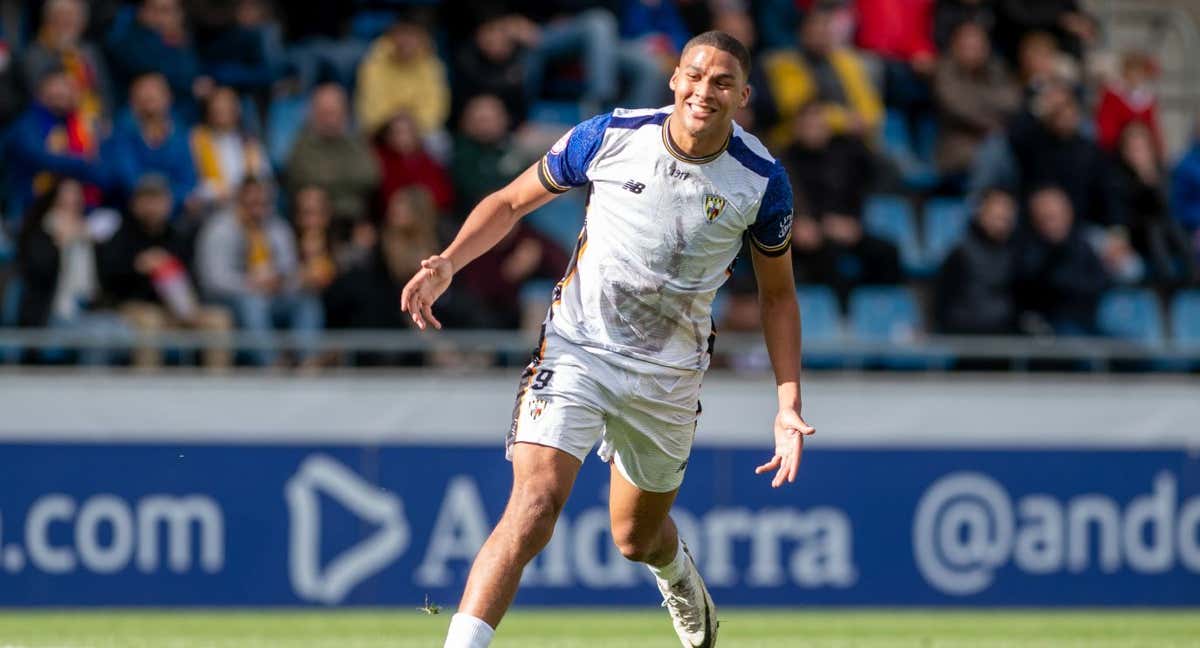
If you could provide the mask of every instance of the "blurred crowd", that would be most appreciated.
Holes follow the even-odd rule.
[[[0,275],[6,280],[0,325],[128,334],[168,330],[290,332],[300,352],[287,358],[263,349],[242,357],[214,348],[201,359],[207,366],[329,362],[305,346],[325,329],[408,327],[399,307],[399,291],[424,257],[440,251],[478,200],[513,179],[574,122],[611,108],[670,104],[667,79],[687,38],[706,29],[724,29],[754,51],[752,102],[737,117],[788,166],[796,200],[793,250],[797,282],[830,286],[843,302],[860,285],[909,284],[929,289],[933,330],[954,334],[1095,333],[1096,302],[1111,286],[1140,284],[1166,293],[1196,284],[1200,239],[1200,143],[1178,162],[1167,159],[1154,88],[1159,63],[1143,51],[1097,53],[1101,26],[1073,0],[452,0],[438,3],[356,0],[284,4],[267,0],[49,0],[25,3],[24,42],[0,44],[0,126],[4,133]],[[515,328],[529,324],[521,287],[562,276],[569,240],[535,221],[521,224],[495,249],[467,268],[437,308],[441,321],[453,328]],[[960,201],[970,221],[943,258],[921,272],[905,260],[904,239],[881,236],[868,217],[873,194],[900,195],[914,207],[945,197]],[[752,272],[739,263],[719,327],[756,328]],[[127,361],[146,368],[164,362],[156,349],[135,349]]]

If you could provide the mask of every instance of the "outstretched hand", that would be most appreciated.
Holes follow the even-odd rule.
[[[815,428],[807,424],[795,410],[782,408],[778,413],[774,422],[775,449],[773,458],[766,463],[757,467],[754,473],[759,474],[777,470],[771,484],[774,489],[786,483],[794,483],[801,457],[804,437],[815,433]]]
[[[432,305],[441,294],[449,287],[453,273],[452,263],[444,257],[436,255],[421,261],[421,268],[403,289],[401,296],[401,310],[409,313],[413,321],[419,329],[424,330],[430,324],[440,330],[442,326],[433,314]]]

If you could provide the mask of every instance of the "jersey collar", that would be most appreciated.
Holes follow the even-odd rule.
[[[733,130],[732,123],[729,133],[721,147],[716,151],[710,155],[698,157],[688,155],[678,148],[669,134],[670,115],[663,122],[661,129],[663,143],[668,152],[674,157],[684,162],[692,164],[705,164],[713,161],[725,152],[729,145],[733,134]]]

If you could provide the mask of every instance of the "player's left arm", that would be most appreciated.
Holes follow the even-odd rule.
[[[758,285],[761,317],[765,341],[776,380],[778,403],[778,411],[774,423],[775,450],[772,459],[755,470],[757,474],[776,470],[771,486],[776,487],[795,481],[803,447],[803,437],[814,433],[815,429],[804,421],[801,415],[802,405],[800,386],[801,360],[801,324],[794,283],[790,249],[777,256],[768,256],[755,248],[752,258]]]
[[[758,216],[749,233],[753,264],[758,286],[761,319],[768,353],[776,379],[778,410],[774,423],[775,450],[772,459],[755,470],[757,474],[776,471],[771,486],[776,487],[795,481],[803,447],[803,437],[814,433],[815,429],[804,421],[801,415],[802,405],[800,386],[801,362],[801,325],[791,258],[792,196],[786,174],[777,163],[769,181]]]

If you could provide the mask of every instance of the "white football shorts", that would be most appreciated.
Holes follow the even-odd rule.
[[[671,492],[681,485],[694,438],[700,408],[699,393],[704,371],[669,368],[603,350],[581,347],[547,331],[539,351],[523,373],[506,444],[506,456],[511,460],[512,444],[524,442],[557,448],[583,461],[597,441],[601,443],[597,453],[603,461],[612,463],[629,482],[647,492]]]

